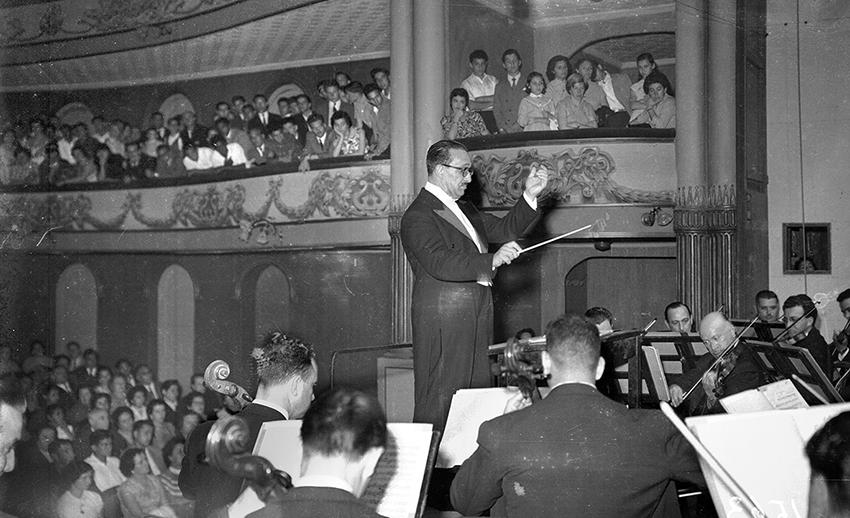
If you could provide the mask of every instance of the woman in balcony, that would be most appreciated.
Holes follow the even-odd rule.
[[[583,98],[586,90],[586,83],[582,75],[574,73],[566,78],[566,87],[568,96],[561,100],[556,107],[555,111],[558,122],[559,129],[597,128],[597,116],[591,105]]]
[[[597,64],[588,58],[585,58],[578,62],[577,70],[582,76],[586,85],[584,100],[590,104],[594,111],[598,110],[602,106],[608,106],[607,96],[601,86],[596,82]]]
[[[669,94],[672,90],[669,80],[662,72],[655,70],[644,79],[644,88],[649,98],[649,102],[646,110],[634,123],[647,123],[654,128],[675,128],[676,124],[676,109],[675,98]]]
[[[547,68],[547,76],[549,80],[546,89],[546,96],[552,99],[553,103],[556,107],[560,101],[569,95],[566,83],[566,78],[572,74],[568,58],[562,55],[556,55],[550,59]]]
[[[366,139],[364,130],[353,126],[349,114],[339,109],[331,118],[331,124],[334,131],[337,135],[334,146],[333,152],[333,156],[363,155],[366,150]]]
[[[463,88],[454,88],[450,94],[450,105],[451,113],[444,116],[441,120],[441,124],[445,139],[453,140],[485,135],[490,135],[481,116],[477,111],[468,111],[469,96],[467,91]]]
[[[528,77],[526,89],[529,92],[527,96],[521,100],[518,111],[517,121],[519,125],[523,127],[524,131],[535,131],[558,130],[556,115],[554,114],[555,106],[551,99],[544,96],[546,87],[544,77],[538,72],[531,72]]]

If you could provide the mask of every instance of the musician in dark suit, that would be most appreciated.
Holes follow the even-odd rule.
[[[832,360],[827,343],[815,325],[817,323],[818,313],[811,298],[805,294],[789,296],[783,304],[783,311],[786,329],[790,328],[789,333],[791,345],[807,349],[829,380],[832,375]]]
[[[374,510],[359,500],[387,444],[387,431],[385,414],[376,399],[361,392],[348,389],[340,389],[319,397],[304,416],[301,431],[303,454],[300,477],[296,486],[261,510],[249,515],[250,518],[274,518],[283,516],[297,518],[327,517],[331,518],[379,518]]]
[[[699,382],[699,385],[687,399],[689,415],[720,413],[725,412],[717,399],[762,386],[766,382],[764,374],[755,361],[746,343],[741,343],[720,363],[719,368],[706,373],[715,361],[733,342],[735,338],[734,326],[719,312],[713,312],[705,316],[700,324],[699,333],[709,352],[697,359],[694,368],[671,380],[669,388],[672,406],[679,406],[683,401],[683,397],[688,389]]]
[[[401,239],[415,277],[412,306],[415,394],[414,422],[431,422],[438,430],[444,427],[452,395],[457,389],[487,386],[489,377],[487,346],[492,343],[493,325],[491,286],[497,267],[511,263],[519,254],[520,248],[515,241],[537,218],[537,197],[547,185],[549,175],[545,169],[533,169],[527,178],[523,196],[503,218],[480,212],[470,203],[458,201],[471,181],[472,174],[470,157],[462,143],[444,140],[432,145],[427,154],[428,182],[404,214],[401,224]],[[495,254],[487,252],[489,242],[504,243]]]
[[[256,441],[261,425],[265,422],[287,419],[298,419],[305,413],[313,398],[313,389],[317,379],[317,367],[314,353],[311,347],[299,341],[278,333],[272,333],[266,338],[261,346],[254,349],[252,356],[256,362],[259,383],[256,398],[238,413],[248,424],[250,437],[248,447],[249,452]],[[207,463],[205,455],[205,442],[214,422],[207,421],[196,428],[189,437],[186,446],[186,453],[179,478],[179,486],[185,497],[195,500],[194,517],[206,518],[216,509],[233,502],[239,494],[243,480],[221,472]]]
[[[845,363],[850,362],[850,330],[850,289],[846,289],[838,295],[836,300],[839,305],[839,309],[843,315],[847,320],[843,329],[834,333],[832,345],[830,343],[832,365],[834,366],[833,380],[837,381],[846,371]]]
[[[594,386],[604,371],[605,361],[600,356],[600,341],[597,328],[578,315],[564,315],[548,324],[546,331],[547,345],[542,357],[544,372],[551,375],[549,384],[552,389],[546,398],[528,407],[483,423],[478,432],[478,449],[462,465],[451,486],[451,499],[455,509],[466,516],[477,515],[488,509],[493,517],[558,517],[574,514],[583,518],[620,516],[629,517],[658,515],[660,504],[672,480],[704,485],[695,453],[686,441],[659,411],[630,409],[600,394]]]

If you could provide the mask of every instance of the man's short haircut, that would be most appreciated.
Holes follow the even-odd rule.
[[[67,439],[61,439],[57,438],[48,445],[48,453],[52,456],[58,453],[59,449],[66,444],[73,447],[73,443]]]
[[[814,302],[812,300],[807,294],[799,294],[797,295],[793,295],[787,298],[782,307],[784,310],[799,306],[802,308],[804,315],[808,314],[809,317],[813,318],[813,323],[816,323],[818,318],[818,312],[815,308]]]
[[[93,467],[89,464],[81,460],[74,460],[62,469],[61,474],[62,483],[64,488],[68,489],[83,475],[90,472],[93,473]]]
[[[164,381],[161,386],[161,390],[163,393],[165,392],[173,386],[180,386],[178,381],[174,379],[170,379]]]
[[[601,324],[603,321],[607,320],[612,323],[613,319],[613,314],[607,309],[603,307],[592,307],[585,311],[584,317],[591,323],[595,325]]]
[[[90,446],[93,447],[97,446],[102,441],[106,439],[110,439],[111,441],[112,436],[110,430],[96,430],[91,433],[90,438]]]
[[[484,50],[476,49],[470,53],[469,58],[470,63],[478,59],[482,59],[486,62],[490,61],[487,54]]]
[[[232,96],[231,101],[232,104],[236,104],[237,102],[238,101],[245,102],[245,98],[244,97],[240,95],[235,95],[237,96]]]
[[[547,324],[545,335],[547,339],[546,349],[555,365],[559,367],[580,367],[590,370],[595,369],[600,357],[600,341],[598,329],[583,317],[576,314],[565,314]]]
[[[521,57],[519,53],[516,49],[510,48],[504,51],[501,58],[503,62],[504,62],[507,57],[511,55],[515,55],[517,58],[521,60]]]
[[[336,71],[334,74],[335,79],[337,77],[335,76],[342,75],[346,77],[350,83],[351,80],[351,76],[347,73],[342,71]]]
[[[122,453],[119,462],[119,469],[124,476],[129,478],[132,474],[132,472],[135,467],[135,457],[138,455],[146,455],[144,450],[139,448],[129,448]]]
[[[389,70],[385,68],[381,67],[376,67],[370,70],[370,75],[374,81],[377,74],[382,73],[383,73],[388,76],[389,74]]]
[[[313,402],[303,418],[301,432],[304,455],[342,456],[351,460],[359,460],[370,448],[385,447],[387,443],[387,434],[386,417],[376,398],[363,392],[349,389],[339,389],[335,391],[324,394]]]
[[[149,417],[155,407],[158,406],[162,406],[167,408],[167,406],[164,400],[160,399],[152,399],[147,405],[147,410]]]
[[[166,443],[163,447],[162,451],[163,457],[166,467],[171,467],[171,462],[170,457],[173,452],[174,448],[179,444],[185,444],[185,440],[181,437],[175,436]]]
[[[269,385],[282,383],[294,376],[298,376],[302,379],[306,379],[312,369],[315,358],[315,353],[312,347],[296,338],[290,337],[279,332],[269,332],[258,347],[254,348],[251,354],[256,363],[257,374],[261,385]]]
[[[308,103],[312,103],[310,96],[306,94],[302,93],[303,94],[299,94],[296,98],[296,101],[301,99],[304,98]]]
[[[128,402],[131,402],[136,393],[141,392],[147,399],[148,392],[146,388],[140,385],[135,385],[128,390],[127,396]]]
[[[640,61],[644,60],[648,61],[651,65],[655,64],[655,62],[654,58],[651,53],[645,52],[647,53],[642,53],[638,55],[636,59],[636,63],[640,62]]]
[[[810,463],[812,476],[819,475],[823,477],[827,488],[827,497],[834,510],[850,510],[850,479],[850,412],[844,412],[832,418],[810,438],[806,446],[805,451]]]
[[[850,288],[843,290],[839,295],[838,295],[836,300],[839,304],[850,297]]]
[[[228,118],[224,117],[220,117],[215,119],[215,125],[217,126],[220,124],[226,124],[230,127],[230,121]]]
[[[452,140],[440,140],[429,147],[426,157],[427,174],[431,177],[437,165],[449,163],[451,157],[451,151],[454,150],[466,151],[467,149],[464,145],[459,142]]]
[[[224,101],[220,101],[216,103],[216,111],[219,107],[224,106],[229,109],[230,108],[230,104],[228,102]]]
[[[263,94],[256,94],[253,98],[253,103],[256,103],[258,99],[262,99],[265,101],[267,101],[268,100],[266,96]]]
[[[298,123],[294,116],[288,116],[284,117],[282,122],[282,126],[286,124],[292,124],[296,126],[298,125]]]
[[[152,430],[155,428],[151,420],[146,419],[144,420],[139,420],[134,422],[133,426],[132,433],[136,434],[135,433],[145,426],[150,426]]]
[[[307,120],[307,124],[309,125],[316,121],[320,121],[324,124],[325,121],[323,116],[321,114],[317,113],[312,113]]]
[[[364,95],[368,97],[368,96],[371,92],[376,91],[381,94],[381,90],[380,88],[377,84],[373,83],[368,83],[370,84],[365,85],[363,89],[363,91]]]
[[[664,318],[666,322],[669,322],[668,315],[670,310],[681,308],[685,308],[690,316],[692,315],[691,309],[683,302],[679,301],[674,301],[669,304],[665,307],[664,314]]]
[[[343,89],[346,93],[363,93],[363,84],[358,81],[352,81],[346,85]]]
[[[761,290],[756,294],[755,299],[757,305],[759,300],[764,299],[768,300],[771,299],[776,299],[778,302],[778,297],[776,293],[770,290]]]
[[[0,404],[3,404],[19,408],[25,406],[26,402],[25,395],[21,387],[19,379],[12,373],[8,373],[0,376]]]

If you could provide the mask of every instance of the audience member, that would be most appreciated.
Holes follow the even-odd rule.
[[[123,376],[128,386],[136,386],[135,378],[133,374],[133,370],[132,365],[127,359],[123,358],[117,360],[115,365],[116,373]]]
[[[155,131],[158,139],[159,140],[164,142],[169,133],[169,131],[165,124],[165,120],[164,115],[160,112],[155,112],[151,114],[150,123],[150,128]]]
[[[692,316],[690,308],[682,302],[678,301],[674,301],[666,306],[664,312],[664,317],[667,328],[671,331],[682,333],[689,333],[692,329]]]
[[[84,459],[91,453],[91,437],[94,432],[99,431],[108,431],[110,426],[108,410],[100,408],[92,408],[89,412],[86,420],[79,423],[75,433],[75,440],[74,445],[76,458],[80,459]]]
[[[320,103],[316,103],[314,110],[318,114],[322,115],[325,121],[331,121],[334,114],[340,111],[344,112],[349,115],[349,119],[353,120],[354,116],[354,106],[347,102],[345,102],[341,99],[339,86],[335,83],[328,83],[325,88],[326,96],[326,100]]]
[[[252,144],[250,148],[246,151],[246,159],[253,165],[263,165],[277,158],[274,152],[268,144],[265,136],[261,129],[256,127],[249,130],[250,139]]]
[[[24,147],[18,147],[14,153],[14,160],[11,166],[10,171],[9,184],[37,184],[39,181],[39,169],[38,164],[34,161],[30,150]]]
[[[306,136],[309,132],[308,120],[313,113],[311,98],[305,94],[301,94],[297,96],[296,100],[299,116],[295,119],[298,121],[299,127],[300,142],[302,146],[306,145]]]
[[[343,111],[337,111],[331,118],[331,125],[335,134],[333,140],[334,145],[332,153],[333,157],[352,155],[364,155],[367,144],[364,130],[353,127],[351,118],[347,112]]]
[[[57,184],[73,174],[71,164],[60,157],[58,146],[54,142],[50,142],[45,148],[46,159],[38,166],[38,174],[37,183],[44,184]]]
[[[203,404],[199,413],[203,420],[210,418],[215,415],[216,411],[221,407],[221,399],[218,393],[208,389],[204,381],[204,373],[194,373],[190,381],[190,393],[184,399],[184,408],[193,409],[191,401],[194,397],[194,393],[202,394]]]
[[[484,135],[490,135],[481,116],[478,112],[468,110],[469,97],[466,91],[462,88],[456,88],[451,91],[449,101],[450,112],[442,118],[441,123],[444,138],[453,140]]]
[[[550,98],[555,106],[568,95],[569,91],[567,85],[566,80],[572,73],[568,58],[562,55],[556,55],[549,60],[546,71],[546,78],[548,82],[545,95]]]
[[[26,407],[25,398],[18,381],[13,375],[7,374],[0,377],[0,475],[13,470],[15,466],[14,445],[21,438]]]
[[[643,123],[647,123],[653,128],[675,128],[676,124],[676,105],[675,100],[670,94],[672,88],[666,76],[657,69],[648,75],[644,80],[644,90],[648,94],[649,100],[646,104],[646,108],[643,114],[634,121],[638,124]]]
[[[98,408],[106,411],[107,413],[112,411],[113,408],[112,403],[112,399],[110,394],[102,393],[97,393],[92,396],[91,404],[92,408]]]
[[[197,119],[195,113],[191,111],[187,111],[182,114],[181,120],[182,122],[181,139],[184,147],[191,144],[199,148],[208,146],[207,138],[209,129],[201,125],[197,124]]]
[[[601,86],[596,81],[596,75],[598,67],[594,61],[588,58],[583,58],[578,63],[576,69],[579,74],[583,77],[586,88],[584,96],[584,100],[588,102],[595,112],[602,106],[607,106],[607,97]]]
[[[373,140],[371,144],[369,153],[367,153],[366,158],[370,159],[376,156],[380,156],[388,150],[391,144],[391,104],[389,98],[383,95],[378,85],[374,84],[369,84],[364,87],[364,92],[368,102],[372,105],[374,117]]]
[[[831,351],[831,358],[834,366],[838,362],[846,362],[850,360],[848,353],[850,350],[850,336],[847,330],[842,329],[841,331],[837,330],[833,333],[833,341],[830,345]],[[850,289],[845,289],[838,295],[836,300],[843,317],[850,323]],[[846,372],[844,367],[840,368],[836,367],[834,379],[837,379]]]
[[[593,128],[597,128],[597,116],[591,105],[583,99],[587,86],[585,81],[581,75],[577,73],[573,73],[567,77],[565,84],[567,95],[556,105],[555,110],[556,117],[559,129],[570,129]]]
[[[105,366],[100,366],[97,368],[96,383],[93,388],[94,392],[99,393],[112,395],[112,388],[111,390],[113,376],[110,368]]]
[[[79,423],[87,419],[92,403],[92,390],[90,386],[86,385],[80,385],[76,391],[76,397],[71,402],[67,412],[68,421],[75,424]]]
[[[314,113],[308,121],[310,132],[306,138],[306,143],[301,161],[300,170],[309,170],[309,160],[328,158],[332,156],[336,143],[337,136],[334,132],[327,129],[323,116],[318,113]]]
[[[167,406],[163,400],[155,399],[150,402],[147,407],[149,416],[154,428],[152,445],[156,448],[162,451],[165,445],[176,436],[176,430],[173,424],[166,420]]]
[[[142,153],[138,142],[128,142],[125,147],[126,154],[127,158],[124,162],[124,177],[125,181],[143,179],[148,178],[153,176],[156,170],[157,160],[154,158]]]
[[[165,142],[171,149],[182,154],[184,144],[183,133],[182,119],[176,116],[168,119],[168,133],[166,137]]]
[[[93,467],[93,477],[95,485],[98,490],[102,494],[121,485],[126,480],[119,467],[119,460],[117,456],[113,456],[113,446],[111,433],[107,430],[96,430],[91,434],[90,441],[90,455],[83,460]]]
[[[157,476],[165,470],[165,466],[161,450],[153,446],[154,426],[150,420],[143,420],[141,421],[136,421],[133,426],[133,447],[144,450],[150,467],[151,473]]]
[[[374,84],[378,86],[380,92],[385,100],[391,100],[391,87],[390,83],[389,70],[379,67],[370,70],[370,75]]]
[[[648,108],[649,100],[644,89],[644,85],[645,79],[652,71],[656,70],[657,66],[651,53],[641,53],[636,59],[636,63],[640,78],[638,81],[631,85],[630,90],[631,123],[634,123],[645,111]]]
[[[130,408],[133,414],[134,421],[147,420],[149,417],[147,413],[146,402],[148,398],[148,392],[140,383],[128,390],[128,399],[130,404]]]
[[[182,410],[180,406],[181,387],[177,380],[172,379],[162,382],[162,400],[165,404],[165,410],[166,414],[165,421],[171,423],[176,429],[179,425],[179,414]]]
[[[779,300],[777,294],[770,290],[761,290],[756,294],[755,303],[759,321],[765,323],[771,323],[780,322],[780,309]]]
[[[356,127],[365,129],[368,128],[370,132],[374,126],[374,113],[371,106],[365,96],[363,85],[359,82],[354,81],[347,85],[344,89],[345,94],[352,105],[354,109],[354,119]]]
[[[787,298],[782,307],[785,324],[791,344],[808,350],[821,369],[827,376],[831,376],[832,370],[832,364],[830,352],[825,340],[816,326],[818,318],[818,312],[812,299],[807,294],[799,294]]]
[[[113,426],[112,429],[113,449],[118,457],[127,449],[133,445],[134,441],[133,434],[134,416],[132,410],[128,407],[119,407],[112,412],[111,418]]]
[[[47,406],[46,413],[47,422],[56,430],[57,438],[72,441],[75,439],[74,426],[68,423],[65,418],[65,412],[61,405],[56,404]]]
[[[196,171],[212,169],[215,165],[213,155],[214,151],[207,147],[196,147],[195,144],[188,143],[184,145],[183,152],[184,155],[183,162],[186,171]]]
[[[521,100],[518,111],[517,121],[524,131],[539,131],[544,130],[557,129],[557,120],[554,113],[555,109],[551,99],[543,95],[546,90],[545,81],[541,73],[535,72],[531,72],[528,76],[526,88],[528,95]]]
[[[157,163],[155,173],[156,177],[168,178],[182,176],[186,174],[185,166],[183,163],[183,157],[181,152],[163,143],[157,149]]]
[[[210,138],[210,143],[213,149],[212,160],[215,167],[229,167],[238,166],[247,164],[247,160],[243,149],[239,143],[227,143],[226,139],[220,135],[217,134]]]
[[[264,136],[270,135],[272,130],[282,125],[282,116],[271,113],[268,109],[268,101],[266,96],[261,94],[254,95],[253,104],[257,112],[248,122],[247,126],[249,130],[257,128],[261,130]]]
[[[147,518],[151,516],[161,518],[177,518],[176,512],[167,504],[165,492],[160,481],[157,476],[151,474],[151,470],[144,449],[130,448],[121,455],[120,462],[120,470],[127,480],[117,489],[122,513],[125,518]]]
[[[610,73],[603,65],[599,64],[596,71],[596,80],[606,96],[606,105],[609,109],[596,110],[600,127],[626,127],[630,120],[630,79],[623,73]]]
[[[123,158],[119,155],[113,154],[107,145],[101,144],[96,148],[95,153],[96,177],[88,176],[82,179],[80,175],[86,173],[81,168],[76,175],[74,180],[81,181],[92,182],[110,180],[122,180],[124,175],[123,164]],[[85,158],[75,154],[78,168],[85,167]]]
[[[248,134],[241,129],[232,127],[230,119],[223,117],[218,117],[215,122],[215,126],[219,134],[225,138],[228,144],[235,143],[239,144],[242,147],[243,151],[249,149],[251,145],[251,141]]]
[[[495,77],[486,73],[488,64],[488,57],[485,51],[478,49],[469,54],[469,66],[472,73],[462,81],[460,87],[465,89],[469,95],[469,100],[470,108],[477,111],[485,111],[492,110],[493,106],[495,87],[498,81]]]
[[[174,437],[165,444],[163,450],[163,456],[167,469],[158,477],[163,486],[168,504],[173,508],[179,518],[192,518],[194,510],[194,501],[188,499],[184,497],[178,482],[183,460],[185,456],[185,440],[179,437]]]
[[[64,483],[64,491],[57,501],[57,512],[58,518],[102,518],[104,505],[100,495],[89,490],[92,484],[93,470],[91,465],[81,461],[74,461],[65,468],[63,473]]]
[[[266,143],[279,161],[284,162],[292,162],[299,159],[301,152],[301,147],[298,141],[297,124],[290,116],[284,119],[283,126],[272,131],[271,138],[266,140]]]
[[[243,108],[246,102],[243,96],[238,95],[231,98],[231,105],[232,103],[231,113],[229,117],[232,127],[246,130],[250,119],[246,119],[244,115]]]
[[[338,87],[342,90],[352,82],[351,77],[346,72],[338,71],[334,75],[335,81]]]
[[[180,416],[180,425],[179,434],[182,438],[187,440],[196,427],[204,420],[202,416],[194,411],[188,410]]]
[[[562,516],[566,510],[581,510],[581,516],[648,516],[677,507],[675,492],[666,491],[671,481],[704,484],[697,459],[690,446],[661,413],[655,410],[631,410],[599,394],[594,385],[604,371],[604,361],[600,356],[600,342],[597,329],[578,315],[564,315],[549,323],[546,330],[547,346],[542,355],[543,371],[550,376],[551,391],[545,399],[523,409],[496,418],[481,425],[478,434],[478,449],[460,468],[451,486],[451,500],[456,510],[466,516],[477,515],[489,509],[492,516]]]

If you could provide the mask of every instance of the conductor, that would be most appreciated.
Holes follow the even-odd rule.
[[[426,156],[428,181],[403,216],[401,224],[402,243],[415,277],[412,300],[412,321],[415,383],[414,421],[432,423],[436,429],[443,429],[453,394],[457,389],[487,386],[489,373],[487,346],[492,343],[493,317],[491,287],[498,268],[511,263],[522,252],[515,240],[530,227],[537,217],[537,198],[549,182],[546,168],[532,168],[526,180],[523,196],[502,218],[478,211],[472,204],[459,200],[472,178],[471,160],[465,147],[456,141],[444,140],[431,145]],[[505,243],[494,253],[488,253],[488,243]]]

